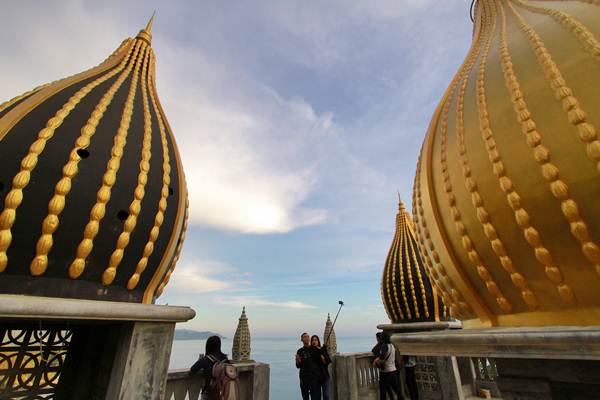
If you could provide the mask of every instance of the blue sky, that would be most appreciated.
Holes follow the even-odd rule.
[[[157,89],[181,150],[190,193],[191,220],[181,258],[174,275],[158,304],[191,305],[198,314],[186,327],[232,335],[242,306],[246,305],[253,335],[257,336],[295,335],[304,330],[321,333],[328,312],[335,313],[340,298],[347,303],[335,329],[341,336],[371,335],[377,324],[387,321],[379,295],[380,275],[393,234],[398,189],[409,206],[417,154],[435,106],[466,53],[472,35],[467,1],[395,0],[386,1],[313,0],[251,1],[234,3],[201,1],[41,2],[28,0],[0,5],[0,36],[11,39],[0,41],[0,99],[8,99],[39,84],[81,71],[102,61],[126,37],[135,35],[156,8],[153,44],[157,57]]]

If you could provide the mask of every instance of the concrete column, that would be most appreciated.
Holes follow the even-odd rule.
[[[270,386],[270,368],[268,364],[260,363],[256,363],[254,368],[253,389],[253,400],[269,400]]]
[[[122,338],[114,360],[114,364],[106,400],[163,400],[165,392],[167,375],[175,324],[171,322],[135,322],[130,324]]]
[[[451,356],[449,357],[436,357],[436,368],[442,393],[442,400],[464,400],[465,398],[462,389],[462,384],[456,357]]]
[[[346,355],[342,354],[338,354],[335,358],[335,374],[334,391],[337,400],[358,400],[358,386],[356,370],[356,361],[354,353]]]

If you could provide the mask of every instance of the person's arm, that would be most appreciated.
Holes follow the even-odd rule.
[[[208,363],[205,357],[201,357],[199,360],[194,363],[190,369],[189,375],[194,375],[201,371],[202,370],[207,368]]]
[[[379,357],[381,359],[386,359],[388,355],[389,350],[389,346],[385,343],[381,346]]]
[[[295,359],[295,363],[297,368],[300,369],[302,364],[302,360],[298,350],[298,352],[296,354]]]
[[[383,360],[387,359],[388,353],[388,348],[387,344],[383,344],[380,348],[379,353],[373,362],[373,365],[376,366],[380,365],[382,361]]]
[[[326,346],[323,346],[322,349],[322,360],[325,365],[327,365],[331,363],[331,359],[328,351]]]
[[[322,348],[313,348],[315,347],[311,348],[311,358],[314,364],[315,363],[317,366],[324,365]]]

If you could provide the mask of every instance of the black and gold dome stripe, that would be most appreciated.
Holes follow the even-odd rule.
[[[446,310],[436,288],[431,285],[421,256],[412,224],[412,220],[403,203],[399,202],[399,211],[396,217],[396,229],[393,241],[387,257],[382,277],[381,294],[384,305],[389,318],[393,323],[412,322],[439,321],[448,317]]]
[[[173,269],[182,245],[187,213],[187,193],[181,162],[174,138],[157,96],[155,78],[155,57],[151,45],[151,20],[135,39],[126,39],[112,55],[100,65],[77,75],[47,84],[0,104],[0,194],[4,199],[0,220],[0,292],[79,298],[88,298],[151,303],[161,292]]]

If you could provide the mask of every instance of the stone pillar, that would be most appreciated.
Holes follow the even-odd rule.
[[[122,337],[114,362],[107,397],[121,400],[130,399],[162,399],[165,393],[166,381],[174,332],[175,323],[157,322],[136,322],[129,325],[127,332]]]
[[[254,368],[253,391],[253,400],[269,400],[270,386],[270,367],[268,364],[260,363],[256,363]]]
[[[95,399],[118,400],[163,400],[175,323],[186,321],[194,317],[195,312],[187,307],[179,307],[99,301],[52,298],[32,296],[0,295],[0,324],[13,340],[0,346],[0,353],[15,351],[24,356],[32,352],[46,361],[36,371],[38,382],[45,377],[43,368],[59,378],[40,385],[36,388],[63,400]],[[17,363],[7,366],[12,376],[33,373]],[[38,393],[28,393],[28,398]],[[21,340],[24,334],[28,339]]]
[[[339,400],[358,400],[358,385],[356,373],[356,362],[354,354],[338,354],[335,358],[334,365],[335,383],[334,387],[335,391],[334,397]]]
[[[240,381],[240,398],[247,400],[269,400],[270,382],[270,368],[268,364],[251,361],[232,362],[236,367]]]
[[[451,356],[449,357],[436,357],[436,368],[438,375],[441,392],[443,400],[464,400],[465,396],[462,390],[462,384],[456,357]]]

